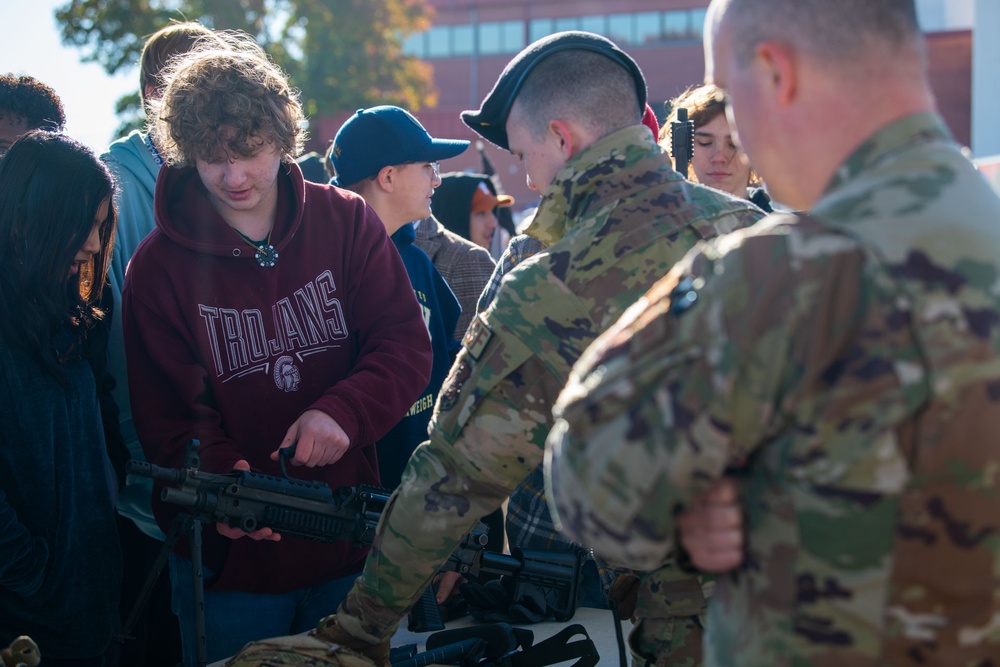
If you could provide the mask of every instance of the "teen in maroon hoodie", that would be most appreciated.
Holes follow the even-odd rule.
[[[153,124],[169,166],[161,171],[155,190],[156,228],[138,247],[129,267],[123,292],[123,319],[134,420],[146,457],[160,466],[182,467],[188,440],[200,439],[201,470],[222,473],[241,467],[280,476],[277,449],[295,445],[295,476],[336,486],[379,483],[373,443],[399,421],[427,385],[432,361],[428,334],[403,265],[381,222],[361,198],[333,187],[307,183],[291,160],[301,145],[301,109],[284,76],[251,40],[233,40],[228,50],[214,46],[193,52],[176,64]],[[285,536],[278,540],[265,528],[247,537],[240,530],[223,527],[205,532],[207,658],[210,662],[231,654],[249,640],[304,631],[337,606],[362,565],[365,552],[344,542],[327,545]],[[184,544],[171,558],[174,604],[179,608],[186,664],[195,660],[189,555]],[[153,512],[166,532],[175,510],[155,499]]]

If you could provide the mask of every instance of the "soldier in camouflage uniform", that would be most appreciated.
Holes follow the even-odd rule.
[[[574,32],[556,34],[531,45],[508,66],[478,112],[465,112],[465,121],[484,137],[522,157],[530,181],[545,193],[528,233],[550,246],[511,271],[490,308],[473,321],[458,358],[439,396],[429,441],[414,452],[400,486],[386,508],[364,573],[337,614],[321,621],[318,636],[360,649],[380,663],[398,622],[477,518],[497,508],[520,481],[540,464],[545,437],[551,427],[551,406],[580,353],[699,240],[747,226],[763,216],[751,203],[682,180],[640,120],[645,100],[645,82],[633,59],[599,35]],[[670,571],[655,585],[664,587],[661,596],[690,597],[676,609],[659,600],[657,608],[639,606],[663,624],[679,613],[678,636],[697,632],[682,648],[693,656],[686,663],[700,663],[700,627],[697,616],[705,604],[695,577]],[[648,650],[655,661],[658,644]]]
[[[952,140],[934,108],[923,65],[922,41],[912,0],[715,0],[709,11],[709,77],[728,91],[739,137],[778,200],[808,214],[780,214],[693,251],[582,356],[559,399],[546,453],[547,495],[565,532],[625,566],[656,568],[671,550],[678,512],[728,470],[740,483],[748,546],[744,562],[720,579],[708,610],[707,665],[980,666],[1000,664],[1000,364],[1000,202]]]

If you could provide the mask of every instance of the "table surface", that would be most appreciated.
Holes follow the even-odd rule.
[[[593,642],[600,656],[599,665],[608,666],[620,664],[613,618],[610,611],[587,608],[579,608],[572,619],[563,623],[553,621],[521,626],[533,632],[535,644],[547,639],[569,625],[576,624],[582,625]],[[405,619],[390,644],[395,647],[411,644],[418,644],[418,650],[423,650],[426,639],[431,633],[414,633],[405,629]],[[471,617],[464,617],[446,624],[447,629],[469,626],[473,623]],[[622,622],[623,633],[626,638],[631,628],[631,623],[627,620]],[[225,660],[211,663],[209,667],[223,667]]]

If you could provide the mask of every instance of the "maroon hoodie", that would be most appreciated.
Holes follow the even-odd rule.
[[[215,212],[195,169],[162,168],[155,190],[156,229],[137,247],[127,271],[122,302],[129,385],[135,423],[144,452],[151,463],[181,468],[189,439],[199,438],[201,470],[228,473],[239,459],[246,459],[253,470],[280,476],[280,465],[269,458],[293,423],[307,409],[320,409],[338,422],[350,438],[350,448],[338,462],[320,468],[290,467],[290,475],[336,486],[379,483],[373,443],[398,422],[428,384],[432,358],[428,334],[401,259],[374,211],[359,197],[335,187],[304,182],[299,167],[282,165],[278,177],[278,214],[270,239],[280,257],[273,268],[259,266],[249,245]],[[212,529],[204,531],[204,560],[218,575],[212,589],[280,594],[359,571],[366,551],[341,541],[330,545],[283,536],[281,541],[228,540]],[[154,514],[165,533],[178,508],[163,503],[154,491]],[[187,556],[185,543],[177,551]]]

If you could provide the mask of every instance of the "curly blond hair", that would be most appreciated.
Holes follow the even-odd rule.
[[[192,51],[171,61],[162,77],[166,84],[162,99],[153,102],[153,114],[150,126],[163,158],[172,166],[192,166],[197,159],[211,160],[223,157],[250,157],[263,142],[273,142],[279,150],[284,162],[291,162],[302,150],[305,134],[303,129],[304,119],[297,91],[290,87],[286,76],[249,34],[237,32],[218,32],[219,39],[197,44]]]

